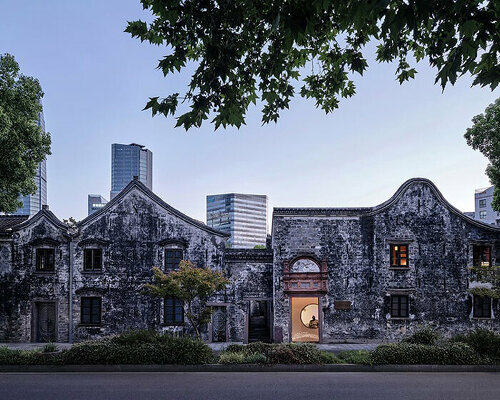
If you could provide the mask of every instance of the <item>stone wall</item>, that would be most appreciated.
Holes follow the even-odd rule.
[[[467,291],[469,274],[468,267],[472,265],[472,245],[483,242],[492,246],[494,266],[498,258],[500,231],[467,218],[447,203],[433,184],[426,180],[417,179],[406,182],[390,200],[378,207],[351,209],[275,209],[273,219],[274,279],[274,318],[277,329],[282,330],[284,340],[289,341],[289,296],[283,291],[283,263],[298,256],[308,255],[320,261],[326,261],[328,268],[328,290],[326,295],[319,294],[322,316],[322,338],[324,342],[356,338],[361,339],[394,339],[412,331],[422,324],[430,324],[447,334],[477,326],[498,327],[497,319],[477,320],[471,318],[471,300]],[[405,293],[410,296],[410,314],[408,319],[398,320],[391,319],[389,311],[391,294]],[[409,247],[409,269],[390,268],[390,243],[407,243]],[[341,300],[352,302],[350,310],[336,309],[335,302]],[[498,314],[498,306],[495,301],[493,314]]]

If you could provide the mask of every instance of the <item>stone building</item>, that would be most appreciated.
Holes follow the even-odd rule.
[[[390,340],[405,335],[423,324],[430,324],[446,334],[481,327],[498,329],[498,300],[469,294],[470,287],[487,284],[475,282],[468,268],[473,265],[495,265],[500,256],[500,229],[469,218],[449,204],[431,182],[425,179],[411,179],[403,184],[389,200],[379,206],[362,208],[274,208],[271,246],[264,250],[226,248],[227,235],[187,216],[172,208],[139,181],[133,181],[103,208],[72,227],[62,223],[46,207],[32,218],[0,216],[0,341],[79,341],[140,328],[177,332],[190,330],[184,319],[182,303],[175,299],[153,299],[140,293],[142,285],[152,280],[151,266],[160,266],[167,271],[176,269],[181,259],[222,271],[231,282],[226,289],[211,298],[212,320],[203,333],[208,341],[289,341],[328,342],[340,340]]]

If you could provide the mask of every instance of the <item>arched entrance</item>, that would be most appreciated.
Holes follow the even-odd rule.
[[[289,297],[289,304],[290,314],[289,327],[290,341],[295,342],[321,342],[322,321],[321,306],[321,296],[327,292],[327,265],[325,260],[321,262],[312,256],[299,256],[289,261],[285,261],[284,266],[284,291]]]

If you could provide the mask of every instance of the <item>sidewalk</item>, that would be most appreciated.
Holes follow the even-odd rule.
[[[318,349],[337,354],[343,351],[354,350],[374,350],[380,343],[371,343],[349,344],[345,344],[317,344]],[[42,348],[47,343],[0,343],[0,347],[5,346],[11,349],[26,350],[32,350]],[[237,344],[242,345],[243,343],[239,342],[231,343],[226,342],[222,343],[206,343],[214,352],[218,353],[231,344]],[[69,349],[72,345],[68,343],[54,343],[58,349]]]

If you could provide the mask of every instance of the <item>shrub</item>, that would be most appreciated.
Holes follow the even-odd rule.
[[[146,343],[158,343],[161,339],[161,335],[155,331],[149,330],[135,330],[131,331],[128,331],[112,337],[110,338],[111,342],[116,343],[122,345],[134,345]]]
[[[320,351],[320,363],[323,364],[338,364],[342,363],[342,360],[341,360],[336,356],[332,353],[325,351]]]
[[[246,352],[246,346],[238,344],[231,344],[225,348],[224,351],[226,352],[237,353],[242,352]]]
[[[265,355],[259,353],[249,354],[248,355],[243,352],[222,352],[219,358],[219,363],[224,364],[259,364],[266,363],[267,359]]]
[[[439,334],[429,326],[424,326],[411,335],[403,339],[402,342],[415,344],[430,345],[434,345],[439,338]]]
[[[129,333],[107,339],[85,342],[75,345],[67,351],[62,353],[63,364],[206,364],[214,361],[213,352],[206,344],[199,340],[188,337],[173,337],[169,335],[148,334],[143,331],[139,333]],[[141,336],[150,342],[140,341]]]
[[[44,353],[50,353],[58,351],[58,347],[53,343],[48,343],[43,346],[41,351]]]
[[[276,344],[273,344],[261,342],[252,342],[246,346],[245,352],[249,354],[260,353],[266,355],[270,352],[272,348],[276,346]]]
[[[342,362],[352,364],[356,364],[371,365],[372,363],[371,352],[366,350],[351,350],[349,351],[344,351],[338,354],[338,359]]]
[[[291,343],[287,344],[273,345],[267,355],[269,362],[273,364],[320,364],[322,360],[319,350],[312,344],[298,344]]]
[[[449,340],[453,343],[460,342],[465,343],[471,347],[482,356],[488,358],[492,362],[500,363],[500,334],[486,329],[477,329],[474,331],[466,334],[458,335]]]
[[[432,346],[419,344],[405,343],[395,343],[393,344],[387,344],[379,346],[371,353],[371,357],[374,364],[438,364],[461,365],[468,365],[481,364],[483,360],[479,356],[471,347],[464,343],[451,343],[441,346]]]

